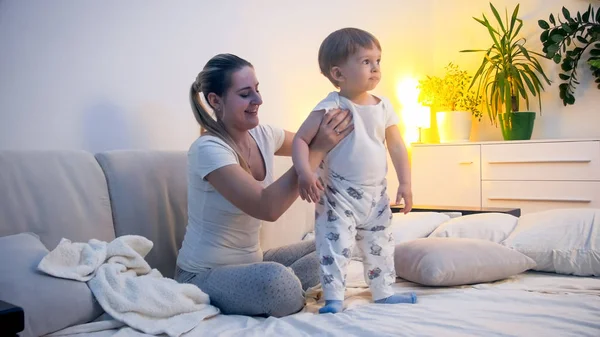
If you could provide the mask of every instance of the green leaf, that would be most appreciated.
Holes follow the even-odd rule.
[[[600,56],[600,49],[591,49],[590,51],[590,55],[596,56]]]
[[[550,39],[554,42],[561,42],[563,40],[563,36],[562,36],[559,34],[555,34],[550,37]]]
[[[506,32],[506,30],[504,26],[501,18],[498,12],[491,2],[490,3],[490,7],[493,13],[493,14],[500,25],[501,28],[504,33]]]
[[[562,62],[561,69],[566,72],[568,72],[572,70],[573,69],[572,60],[567,58]]]
[[[563,16],[564,16],[566,20],[570,21],[572,20],[570,14],[570,13],[566,7],[563,7],[562,10]]]
[[[540,28],[546,30],[550,28],[550,26],[546,21],[542,20],[538,20],[538,24]]]
[[[545,43],[548,38],[549,34],[549,30],[545,30],[541,33],[540,37],[540,41],[543,43]]]
[[[569,76],[565,74],[560,73],[558,74],[560,79],[564,81],[568,80],[569,78]]]
[[[484,26],[488,27],[486,26],[488,26],[483,20],[473,17],[474,21],[475,20]]]
[[[561,26],[565,33],[570,34],[573,30],[568,23],[563,23]]]
[[[559,54],[555,54],[553,58],[553,61],[557,64],[559,64],[561,60],[561,56]]]
[[[584,22],[588,22],[590,15],[590,13],[591,12],[587,11],[582,15],[582,19],[580,19]]]
[[[589,43],[588,40],[581,36],[576,36],[577,40],[582,43],[584,44],[588,44]]]
[[[486,15],[483,15],[484,19],[484,24],[487,28],[489,33],[493,40],[495,46],[500,46],[500,45],[496,37],[496,35],[500,35],[491,25],[485,16]]]
[[[535,91],[533,83],[531,81],[528,76],[524,75],[523,74],[523,79],[524,79],[530,91],[533,92]]]
[[[596,59],[592,60],[590,60],[587,62],[591,65],[590,66],[597,68],[600,68],[600,59]]]
[[[519,10],[520,4],[517,4],[512,14],[511,20],[510,24],[509,36],[513,35],[513,36],[517,34],[515,33],[514,35],[510,33],[511,32],[513,32],[514,25],[517,20],[521,22],[521,27],[522,25],[522,21],[517,19],[518,12]]]
[[[556,23],[555,18],[553,14],[550,14],[549,18],[550,24],[551,22],[554,26]]]
[[[559,45],[555,44],[551,44],[553,45],[548,46],[548,54],[551,54],[553,56],[559,49]]]

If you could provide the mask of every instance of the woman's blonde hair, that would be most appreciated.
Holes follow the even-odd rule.
[[[200,97],[200,93],[203,97],[205,102],[208,102],[208,94],[213,93],[220,97],[225,98],[227,92],[231,85],[233,73],[245,67],[253,67],[251,63],[237,56],[230,54],[219,54],[210,59],[198,75],[195,81],[190,88],[190,102],[194,116],[204,131],[221,139],[232,148],[235,152],[240,165],[244,170],[249,171],[249,167],[247,162],[241,154],[240,150],[227,131],[223,123],[219,112],[210,107],[215,113],[215,119],[211,116],[205,107]]]

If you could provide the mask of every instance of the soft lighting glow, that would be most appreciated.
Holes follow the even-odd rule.
[[[411,77],[407,77],[399,82],[397,86],[397,95],[404,108],[406,108],[411,105],[417,105],[418,101],[419,89],[417,88],[418,84],[418,80]]]
[[[418,80],[412,77],[408,77],[401,80],[396,87],[397,96],[402,106],[402,110],[401,114],[403,123],[405,127],[403,137],[407,145],[419,141],[419,128],[430,128],[430,115],[429,108],[425,107],[418,103],[419,88],[417,88],[418,84]]]

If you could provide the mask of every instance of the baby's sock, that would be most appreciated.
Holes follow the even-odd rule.
[[[397,293],[389,297],[374,301],[376,302],[374,303],[383,304],[389,304],[408,303],[412,303],[412,304],[416,303],[417,297],[415,293],[413,292],[408,292],[410,293],[405,293],[403,294]]]
[[[325,304],[322,308],[318,309],[320,314],[329,313],[333,313],[333,314],[341,312],[343,309],[343,301],[339,300],[327,300],[326,299]]]

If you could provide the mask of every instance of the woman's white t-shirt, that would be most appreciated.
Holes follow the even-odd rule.
[[[219,193],[213,187],[205,178],[209,173],[224,166],[239,164],[234,150],[222,140],[213,136],[205,135],[198,138],[191,146],[188,153],[188,223],[185,236],[177,260],[177,265],[186,271],[195,272],[208,268],[212,268],[220,266],[261,262],[264,257],[259,242],[259,233],[261,225],[261,221],[248,215],[232,204]],[[273,182],[273,166],[274,154],[282,146],[285,136],[284,130],[266,125],[260,125],[249,131],[256,142],[264,160],[266,172],[265,180],[259,182],[264,188]]]

